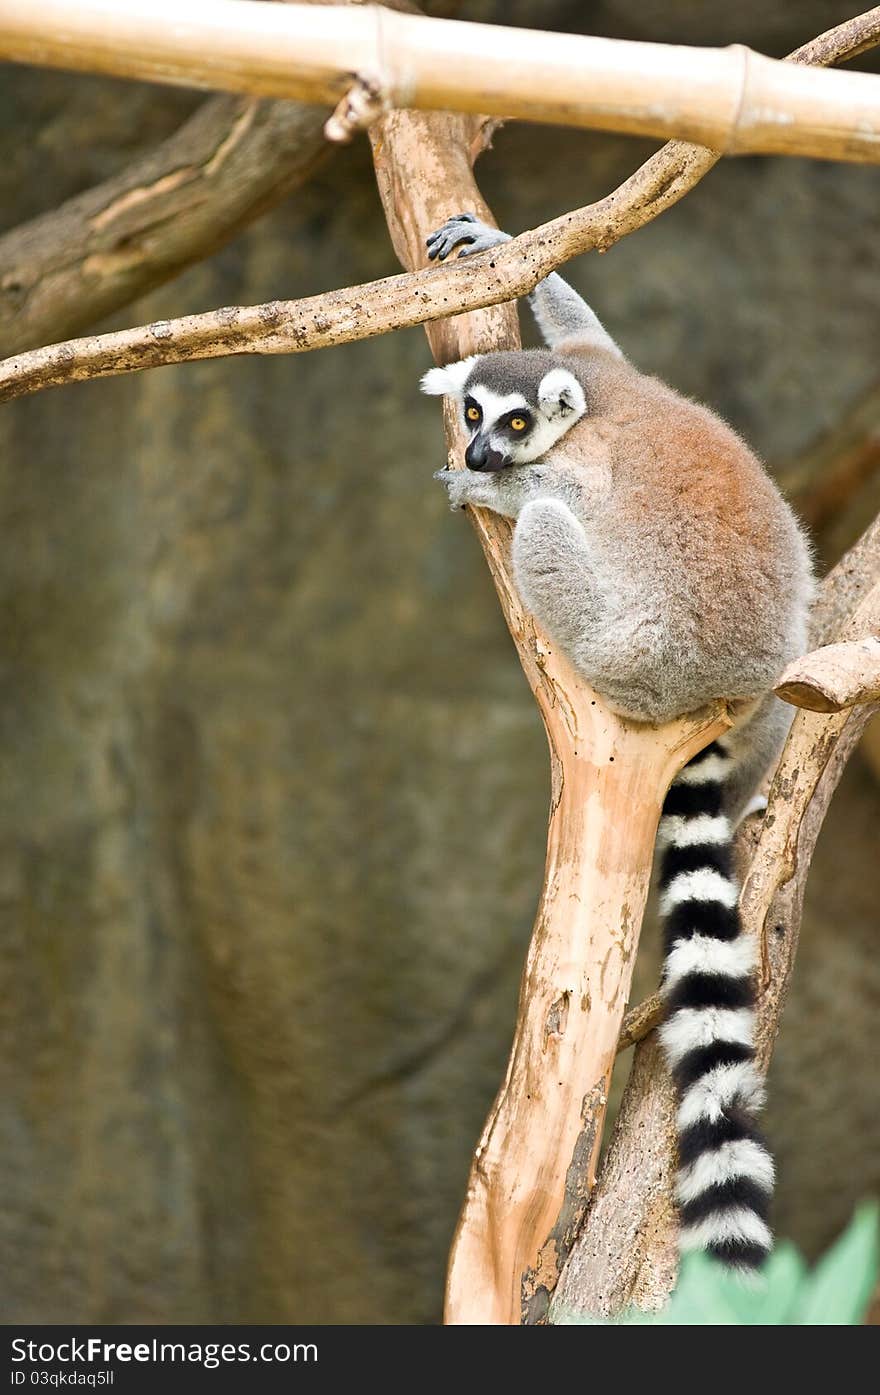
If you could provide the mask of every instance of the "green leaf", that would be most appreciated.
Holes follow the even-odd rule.
[[[683,1325],[773,1325],[792,1322],[806,1267],[791,1245],[782,1245],[775,1253],[761,1276],[745,1277],[732,1273],[722,1265],[702,1254],[685,1256],[678,1285],[670,1303],[661,1317],[661,1321]]]
[[[880,1213],[874,1202],[861,1205],[847,1230],[810,1274],[793,1245],[781,1243],[771,1256],[760,1277],[742,1278],[702,1253],[684,1257],[677,1286],[667,1306],[661,1312],[651,1313],[633,1309],[609,1320],[580,1315],[570,1309],[554,1314],[554,1323],[598,1325],[797,1325],[860,1324],[875,1284],[880,1263]]]
[[[758,1325],[788,1325],[798,1322],[796,1314],[806,1281],[806,1265],[794,1246],[788,1242],[782,1242],[773,1252],[765,1267],[762,1277],[764,1282],[759,1311],[753,1322]]]
[[[663,1323],[677,1325],[737,1325],[753,1320],[747,1315],[750,1302],[754,1297],[735,1276],[731,1275],[716,1261],[701,1253],[684,1256],[679,1281],[670,1303],[660,1319]]]
[[[863,1203],[858,1209],[849,1227],[826,1255],[814,1268],[792,1321],[802,1325],[852,1325],[861,1323],[874,1287],[880,1262],[880,1227],[877,1203]]]

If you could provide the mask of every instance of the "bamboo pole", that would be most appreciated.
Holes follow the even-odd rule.
[[[880,161],[880,78],[869,74],[814,71],[763,57],[740,45],[720,49],[651,44],[476,24],[393,12],[382,7],[276,6],[247,0],[43,0],[0,0],[0,59],[270,96],[341,102],[347,93],[360,93],[363,121],[393,108],[448,109],[700,142],[724,153],[782,153],[874,163]]]

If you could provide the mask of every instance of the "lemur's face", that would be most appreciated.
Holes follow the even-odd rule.
[[[432,395],[452,395],[458,400],[469,439],[464,461],[470,470],[497,471],[538,460],[586,413],[584,390],[574,374],[541,350],[476,356],[430,371],[422,379],[422,390]]]

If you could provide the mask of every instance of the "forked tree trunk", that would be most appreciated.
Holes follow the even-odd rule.
[[[585,685],[573,681],[569,690],[575,707],[542,709],[560,785],[552,799],[544,887],[522,981],[515,1037],[506,1076],[478,1146],[452,1252],[447,1287],[446,1322],[515,1323],[541,1321],[584,1214],[596,1168],[618,1038],[628,997],[650,875],[659,812],[670,780],[691,755],[728,726],[716,711],[655,728],[633,724],[613,715]]]
[[[512,585],[508,563],[509,525],[499,517],[477,510],[473,517],[525,670],[543,716],[550,747],[552,795],[545,880],[522,984],[516,1033],[508,1070],[478,1147],[452,1253],[447,1289],[446,1321],[514,1324],[541,1320],[585,1209],[602,1134],[610,1074],[628,994],[649,878],[658,816],[668,782],[687,759],[728,725],[726,712],[704,712],[658,728],[630,723],[612,713],[522,610]],[[487,135],[483,124],[459,117],[396,113],[373,133],[377,176],[395,249],[408,269],[425,263],[424,237],[453,213],[467,207],[490,217],[473,180],[471,161]],[[427,327],[437,361],[519,344],[511,309],[484,310]],[[461,465],[461,427],[454,412],[447,410],[447,431],[452,463]]]

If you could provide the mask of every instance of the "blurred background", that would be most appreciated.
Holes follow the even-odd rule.
[[[439,408],[416,390],[430,357],[420,328],[303,356],[201,363],[69,387],[10,404],[0,414],[0,723],[0,1314],[4,1322],[436,1322],[440,1313],[445,1260],[475,1141],[507,1060],[521,965],[542,877],[548,792],[545,739],[473,534],[430,477],[445,459]],[[679,205],[602,257],[585,257],[564,269],[636,363],[718,409],[764,457],[812,525],[824,570],[880,509],[880,169],[787,159],[743,158],[723,163]],[[875,1036],[880,1000],[877,877],[880,762],[875,724],[849,768],[822,834],[808,896],[799,964],[771,1074],[768,1128],[780,1163],[777,1227],[813,1255],[839,1231],[857,1198],[880,1191],[880,1143]],[[302,296],[396,272],[364,140],[333,153],[308,185],[214,256],[101,325],[111,328],[229,304]],[[111,176],[172,132],[202,98],[191,92],[0,66],[0,233]],[[858,4],[811,0],[795,5],[467,0],[427,8],[465,18],[690,44],[744,43],[778,56],[858,11]],[[608,193],[656,147],[633,139],[511,124],[480,163],[477,177],[501,225],[514,233]],[[646,924],[634,998],[656,986],[656,931]]]

